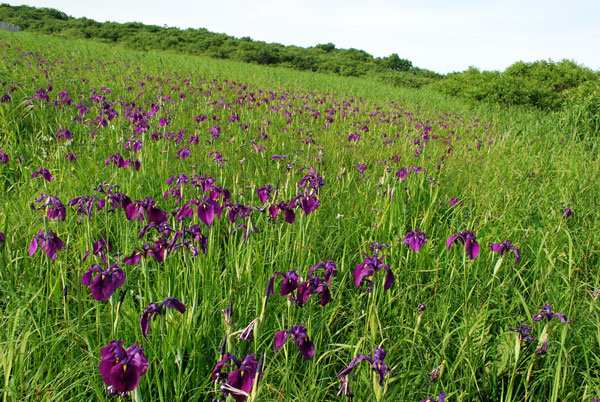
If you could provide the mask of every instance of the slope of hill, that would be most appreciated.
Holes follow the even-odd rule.
[[[0,384],[3,400],[50,401],[115,400],[115,394],[138,401],[346,401],[353,393],[359,401],[551,401],[592,400],[600,395],[598,332],[600,325],[600,208],[600,150],[596,138],[581,137],[576,124],[560,111],[472,102],[425,89],[398,88],[368,79],[347,77],[129,48],[27,32],[0,32],[0,260]]]

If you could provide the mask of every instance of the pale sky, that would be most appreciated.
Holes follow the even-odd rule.
[[[517,61],[554,60],[571,59],[595,70],[600,70],[600,0],[505,0],[501,1],[473,0],[444,1],[440,0],[361,0],[307,0],[303,1],[283,0],[215,0],[211,1],[171,0],[51,0],[36,0],[22,1],[0,0],[9,4],[56,8],[73,17],[85,17],[99,21],[132,22],[184,28],[202,28],[236,37],[248,36],[255,40],[307,47],[330,42],[341,48],[355,48],[364,50],[376,57],[388,56],[393,53],[412,61],[413,65],[442,73],[466,70],[470,65],[485,70],[502,70]]]

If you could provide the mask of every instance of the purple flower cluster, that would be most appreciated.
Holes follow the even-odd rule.
[[[331,299],[331,294],[329,289],[332,277],[337,275],[337,267],[331,260],[326,262],[321,261],[310,268],[308,280],[303,281],[294,269],[286,273],[278,271],[269,279],[265,295],[268,297],[274,295],[274,281],[277,276],[282,276],[280,296],[284,296],[289,294],[291,300],[295,301],[298,306],[303,306],[312,294],[321,294],[320,301],[321,306],[328,304]],[[321,268],[324,270],[324,280],[314,274],[315,270]]]

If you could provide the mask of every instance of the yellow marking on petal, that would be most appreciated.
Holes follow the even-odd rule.
[[[242,370],[240,376],[242,377],[244,374],[244,370]]]
[[[105,279],[105,275],[103,274],[102,273],[101,279],[104,280]]]
[[[128,364],[124,364],[123,366],[123,370],[126,371],[127,365]]]

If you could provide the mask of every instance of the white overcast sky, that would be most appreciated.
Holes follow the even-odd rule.
[[[331,42],[339,48],[355,48],[364,50],[376,57],[388,56],[393,53],[412,61],[413,65],[442,73],[466,70],[470,65],[486,70],[502,70],[516,61],[554,60],[571,59],[595,70],[600,70],[600,0],[456,0],[452,1],[434,0],[330,0],[245,0],[159,0],[36,0],[22,1],[0,0],[9,4],[56,8],[74,17],[85,17],[99,21],[137,22],[183,28],[203,28],[237,37],[248,36],[252,39],[305,47]]]

